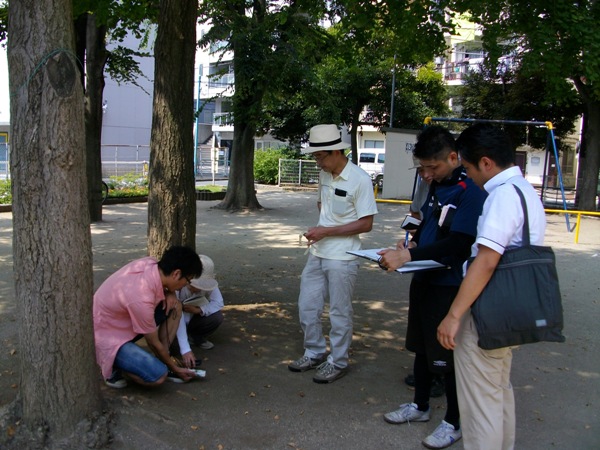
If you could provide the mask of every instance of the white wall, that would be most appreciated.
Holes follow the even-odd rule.
[[[6,49],[0,45],[0,124],[10,124],[10,95],[9,90],[8,67]]]
[[[152,119],[152,102],[154,71],[154,57],[146,58],[137,58],[144,77],[137,78],[137,82],[141,87],[129,83],[119,85],[106,74],[103,101],[105,105],[103,118],[102,145],[149,145]],[[123,45],[135,50],[139,50],[139,41],[129,35]],[[142,49],[152,54],[153,49]]]
[[[414,130],[387,128],[383,130],[386,136],[386,141],[385,145],[386,153],[386,157],[384,173],[384,182],[382,198],[387,199],[411,199],[413,186],[415,178],[415,170],[408,170],[413,167],[412,152],[418,133],[422,130]]]

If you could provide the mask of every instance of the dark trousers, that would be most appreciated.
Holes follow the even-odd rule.
[[[222,311],[218,311],[208,316],[201,316],[198,314],[194,314],[187,326],[187,331],[192,340],[196,343],[201,343],[207,340],[207,337],[211,335],[222,323],[224,319]]]

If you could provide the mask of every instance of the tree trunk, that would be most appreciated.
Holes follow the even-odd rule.
[[[160,257],[169,246],[176,245],[185,245],[195,249],[196,215],[196,205],[193,154],[193,81],[196,38],[197,0],[161,0],[155,49],[155,73],[149,173],[148,226],[148,247],[150,255]]]
[[[254,183],[254,138],[257,128],[256,124],[261,112],[262,100],[267,86],[252,74],[262,68],[256,66],[256,56],[252,54],[252,47],[248,44],[248,40],[243,31],[235,32],[232,38],[235,82],[235,91],[233,96],[234,128],[234,139],[231,151],[231,165],[226,197],[217,207],[233,211],[263,209],[257,200]],[[243,7],[239,14],[244,14]]]
[[[578,210],[596,211],[598,207],[597,201],[598,189],[598,179],[600,167],[600,102],[587,97],[585,104],[586,110],[584,117],[584,138],[579,157],[579,166],[578,185],[577,192],[579,200]]]
[[[103,115],[102,106],[103,92],[105,84],[104,70],[107,59],[106,42],[106,26],[97,27],[95,15],[91,14],[87,16],[86,39],[86,53],[85,64],[86,68],[85,107],[86,168],[88,180],[88,193],[90,218],[92,222],[102,221],[102,189],[101,136]]]
[[[257,199],[255,190],[253,169],[254,165],[254,139],[256,127],[248,123],[239,123],[234,119],[234,138],[231,159],[231,165],[228,186],[225,198],[216,208],[234,211],[263,209]]]
[[[74,37],[71,0],[19,0],[10,3],[8,56],[11,99],[11,170],[13,186],[13,239],[15,294],[19,312],[21,379],[19,390],[22,413],[21,431],[35,430],[45,446],[72,437],[73,444],[69,448],[106,444],[107,434],[98,429],[103,422],[94,420],[94,434],[89,424],[101,411],[98,371],[94,358],[92,311],[93,286],[91,240],[86,186],[83,94],[74,56]],[[82,424],[88,429],[82,433]]]

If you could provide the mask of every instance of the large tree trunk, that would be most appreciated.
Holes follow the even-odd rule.
[[[14,0],[10,3],[8,56],[11,99],[11,171],[13,183],[13,241],[15,292],[19,315],[21,378],[19,396],[22,409],[21,430],[36,429],[45,446],[70,437],[76,443],[63,448],[80,448],[90,444],[104,444],[105,433],[82,432],[82,425],[89,428],[90,420],[101,412],[98,370],[94,358],[92,311],[93,286],[91,241],[86,187],[83,94],[74,56],[74,39],[71,0]]]
[[[598,179],[600,167],[600,102],[589,98],[586,104],[586,111],[584,115],[584,138],[579,157],[579,163],[578,186],[577,192],[579,200],[578,209],[589,211],[595,211],[598,207],[597,201],[598,189]]]
[[[257,56],[252,54],[253,50],[245,34],[248,30],[235,31],[232,40],[233,44],[235,87],[233,98],[234,126],[234,139],[231,151],[231,165],[226,197],[217,207],[233,211],[246,210],[254,210],[262,208],[257,199],[254,184],[254,138],[257,127],[257,120],[260,114],[264,93],[267,87],[260,77],[253,77],[254,73],[262,68],[256,67],[257,61]],[[245,14],[243,7],[239,14]],[[257,2],[254,7],[260,9]],[[258,15],[255,10],[254,15]]]
[[[95,15],[91,14],[87,17],[86,38],[86,57],[85,61],[87,82],[85,90],[85,127],[86,149],[86,171],[88,179],[88,193],[90,218],[92,222],[102,221],[102,183],[101,146],[101,136],[103,115],[102,106],[103,92],[105,84],[104,71],[108,53],[106,49],[106,26],[97,26]]]
[[[167,248],[173,245],[184,245],[195,248],[196,217],[196,204],[193,156],[193,81],[196,40],[197,0],[161,0],[157,36],[155,47],[155,73],[149,173],[148,228],[148,249],[150,255],[160,257]]]
[[[234,138],[231,159],[231,166],[227,191],[225,198],[216,208],[227,209],[232,211],[249,210],[254,210],[262,208],[257,199],[254,184],[254,175],[253,171],[254,163],[254,139],[256,127],[248,123],[239,123],[234,119],[235,123],[234,128]]]

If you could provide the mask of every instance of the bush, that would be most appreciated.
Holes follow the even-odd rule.
[[[0,204],[12,204],[11,184],[10,180],[0,180]]]
[[[109,187],[109,198],[122,198],[127,197],[148,196],[148,180],[147,176],[141,176],[135,173],[130,173],[122,176],[111,176],[107,183]]]
[[[298,153],[294,150],[283,148],[275,149],[259,150],[255,151],[254,162],[254,176],[256,181],[266,184],[277,184],[279,171],[279,159],[298,159]]]

